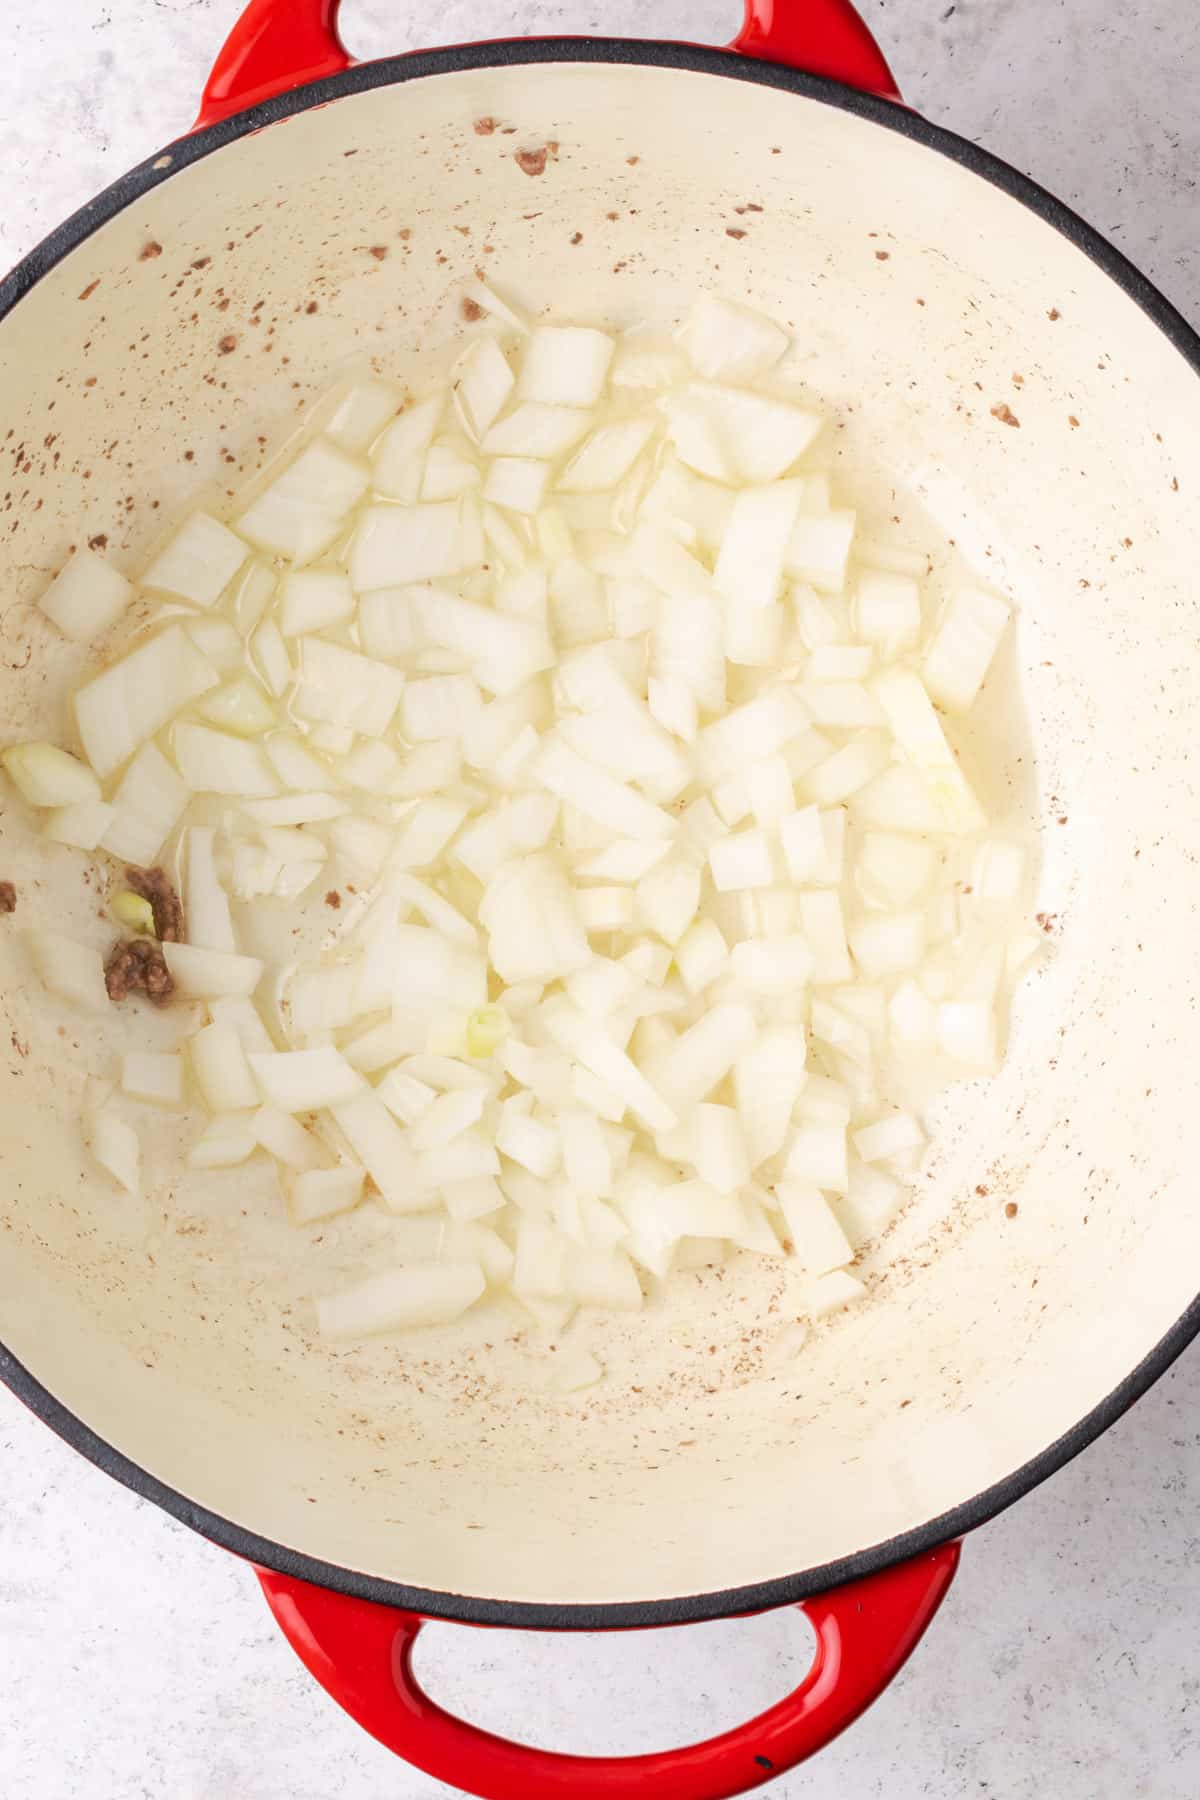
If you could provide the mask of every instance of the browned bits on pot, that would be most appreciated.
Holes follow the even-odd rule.
[[[102,551],[107,548],[108,538],[106,533],[98,533],[88,539],[88,547],[95,551]]]
[[[11,914],[16,910],[17,902],[17,891],[12,881],[0,881],[0,914],[6,915]]]
[[[1017,1202],[1011,1201],[1005,1205],[1005,1217],[1011,1219],[1017,1216],[1019,1208]]]
[[[148,240],[139,254],[139,261],[143,262],[155,259],[162,255],[162,245],[156,241]]]
[[[497,130],[497,121],[490,114],[475,119],[473,127],[475,134],[482,136],[492,135]]]
[[[319,306],[317,300],[310,300],[304,308],[305,314],[310,316],[315,314],[319,311]]]
[[[182,942],[184,935],[184,916],[181,902],[164,870],[157,866],[150,869],[126,867],[126,879],[129,889],[150,904],[153,916],[156,938],[161,942]]]
[[[383,261],[389,256],[389,248],[385,245],[377,244],[369,247],[369,254],[378,261]]]
[[[218,352],[222,355],[230,354],[236,347],[238,340],[236,334],[228,333],[219,340],[217,346]]]
[[[468,296],[464,296],[460,303],[460,311],[463,319],[469,322],[476,322],[484,316],[484,309],[480,304]]]
[[[106,989],[111,1000],[118,1003],[134,992],[142,992],[155,1005],[162,1006],[168,1003],[174,992],[174,983],[159,944],[148,938],[137,938],[118,943],[111,952],[105,966]]]
[[[1080,422],[1078,418],[1073,414],[1069,414],[1068,417],[1069,426],[1073,429],[1079,428]]]
[[[341,904],[341,895],[335,888],[327,892],[325,896],[325,904],[332,909],[336,910],[340,908]]]
[[[1059,309],[1057,307],[1053,307],[1048,310],[1047,317],[1051,322],[1055,322],[1059,320],[1061,316]]]
[[[1016,428],[1020,428],[1020,422],[1007,403],[1002,402],[993,406],[990,410],[992,416],[1005,425]]]
[[[728,227],[725,234],[729,237],[736,240],[740,240],[745,238],[747,234],[746,229],[734,227]]]
[[[581,231],[576,231],[569,240],[572,246],[576,246],[583,241],[583,235]]]
[[[989,1187],[985,1184],[977,1184],[975,1190],[976,1196],[985,1197],[989,1194]]]
[[[79,301],[85,301],[94,293],[100,284],[99,277],[90,283],[78,296]]]
[[[545,171],[548,153],[546,147],[535,150],[519,150],[514,153],[515,162],[528,177],[541,176]]]
[[[890,252],[885,250],[877,249],[874,253],[875,259],[881,261],[886,261],[890,259]]]

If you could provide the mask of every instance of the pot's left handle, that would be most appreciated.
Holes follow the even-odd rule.
[[[289,90],[343,71],[352,61],[337,32],[340,0],[251,0],[220,51],[206,86],[194,129],[202,128]],[[852,87],[893,99],[900,98],[886,60],[850,0],[745,0],[744,27],[729,48],[749,57],[774,62],[837,80]]]
[[[203,128],[291,89],[344,71],[352,61],[336,30],[341,0],[250,0],[211,67],[194,129]]]
[[[804,1603],[818,1640],[813,1665],[796,1691],[752,1721],[709,1741],[666,1752],[625,1758],[581,1757],[543,1751],[497,1737],[443,1711],[419,1687],[412,1665],[413,1646],[424,1622],[422,1617],[262,1570],[258,1574],[277,1621],[309,1671],[363,1728],[412,1765],[483,1800],[667,1800],[729,1800],[779,1776],[825,1746],[879,1696],[914,1649],[949,1588],[961,1548],[954,1542]]]

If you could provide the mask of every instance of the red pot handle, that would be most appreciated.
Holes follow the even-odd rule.
[[[729,1800],[773,1779],[820,1750],[879,1696],[913,1650],[945,1596],[957,1566],[961,1546],[954,1542],[803,1603],[818,1638],[814,1663],[798,1689],[751,1722],[704,1743],[662,1753],[624,1758],[589,1758],[553,1753],[509,1742],[442,1711],[419,1687],[412,1666],[413,1646],[425,1621],[421,1616],[350,1597],[262,1569],[258,1576],[278,1624],[309,1671],[356,1721],[391,1750],[426,1773],[483,1800],[640,1800],[651,1790],[657,1800]]]
[[[202,128],[291,89],[343,71],[353,62],[337,33],[340,0],[250,0],[218,55],[209,77],[194,128]],[[900,99],[885,58],[849,0],[745,0],[745,23],[730,48],[742,54],[834,79],[861,90]]]

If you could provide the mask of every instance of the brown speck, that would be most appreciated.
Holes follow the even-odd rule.
[[[875,259],[882,262],[890,259],[890,252],[880,249],[876,249],[874,253]]]
[[[107,547],[108,539],[106,533],[99,533],[88,539],[88,547],[95,551],[102,551]]]
[[[619,217],[619,213],[616,211],[608,211],[606,214],[606,218],[610,221],[616,221]]]
[[[211,256],[203,256],[193,261],[190,266],[193,271],[200,271],[207,267],[211,262]]]
[[[545,170],[548,152],[545,146],[537,150],[520,150],[514,153],[514,158],[521,170],[528,176],[532,177],[542,175]]]
[[[733,227],[728,227],[725,234],[732,239],[739,240],[745,238],[747,234],[745,228]]]
[[[1173,492],[1179,492],[1179,484],[1177,478],[1172,477],[1171,488]]]
[[[77,296],[80,301],[85,301],[94,293],[100,284],[99,278],[96,278]]]
[[[1048,310],[1047,317],[1051,322],[1055,322],[1059,320],[1061,316],[1059,309],[1053,307]]]
[[[497,130],[497,121],[491,115],[486,115],[474,120],[473,129],[476,135],[483,136],[491,135]]]
[[[628,166],[636,166],[640,161],[640,156],[635,154],[627,157],[626,161]]]
[[[406,242],[412,237],[411,228],[401,228],[397,234],[399,241]]]
[[[1024,385],[1024,378],[1022,374],[1014,372],[1010,378],[1015,386],[1020,387]]]
[[[369,247],[369,254],[378,261],[382,261],[386,259],[389,254],[389,248],[385,245],[373,245]]]
[[[976,1184],[975,1193],[981,1197],[986,1197],[989,1193],[989,1187],[985,1184]]]
[[[8,915],[15,911],[17,903],[17,893],[14,884],[9,881],[0,881],[0,914]]]
[[[1069,426],[1073,429],[1079,428],[1080,422],[1076,416],[1071,413],[1068,417]]]
[[[993,406],[990,410],[992,416],[1007,426],[1019,428],[1020,422],[1007,403],[1002,402]]]
[[[341,905],[341,895],[335,888],[327,892],[325,896],[325,904],[333,910],[339,909]]]
[[[318,312],[319,308],[317,300],[310,300],[304,308],[306,315],[312,315]]]
[[[1058,915],[1041,912],[1035,915],[1036,922],[1045,934],[1049,934],[1053,932]]]
[[[569,240],[572,246],[577,245],[583,241],[583,234],[577,230]]]
[[[1065,826],[1069,821],[1069,816],[1064,814],[1058,816],[1056,821],[1059,826]]]
[[[85,378],[83,385],[86,389],[94,388],[97,384],[97,377],[93,376]]]
[[[1011,1219],[1017,1216],[1019,1210],[1018,1205],[1015,1201],[1009,1201],[1004,1208],[1006,1218]]]
[[[1131,548],[1133,543],[1132,539],[1128,537],[1122,538],[1122,543],[1125,548]]]
[[[162,244],[150,239],[143,247],[139,255],[139,261],[146,261],[155,259],[162,255]]]
[[[473,299],[465,295],[460,302],[460,311],[463,319],[469,322],[476,322],[484,316],[484,309]]]
[[[230,353],[236,348],[238,340],[235,334],[227,333],[217,342],[217,350],[222,356]]]

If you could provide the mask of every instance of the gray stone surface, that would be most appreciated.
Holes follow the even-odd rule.
[[[1200,1353],[1193,1353],[1093,1449],[1028,1500],[968,1541],[958,1583],[926,1643],[888,1695],[826,1755],[769,1790],[788,1800],[1191,1800],[1200,1790],[1197,1696],[1200,1689]],[[341,1716],[300,1670],[269,1624],[254,1583],[236,1563],[100,1476],[0,1394],[0,1792],[6,1800],[425,1800],[451,1792],[400,1765]],[[1200,320],[1198,207],[1200,12],[1171,0],[870,0],[865,8],[913,104],[1031,172],[1111,236],[1195,322]],[[238,11],[238,0],[53,0],[11,7],[0,79],[0,163],[6,174],[0,261],[11,262],[105,182],[188,124],[211,55]],[[652,1638],[559,1641],[436,1628],[421,1659],[437,1697],[491,1727],[580,1752],[650,1749],[694,1735],[714,1704],[727,1725],[783,1692],[803,1664],[803,1626],[779,1615]],[[717,0],[552,4],[542,0],[446,0],[438,9],[388,0],[346,0],[346,38],[360,55],[519,31],[594,31],[722,41],[736,26],[737,6]]]

